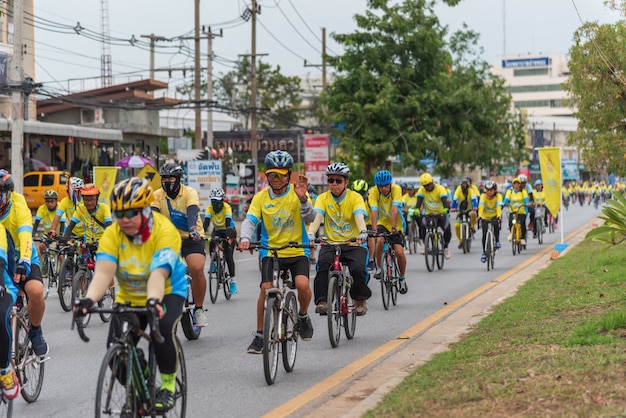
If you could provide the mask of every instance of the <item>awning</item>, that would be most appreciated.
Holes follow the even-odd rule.
[[[73,125],[34,121],[24,121],[24,133],[33,134],[57,136],[70,137],[86,139],[96,139],[102,141],[106,141],[121,142],[123,138],[120,130],[97,128]],[[7,119],[0,119],[0,131],[5,131],[10,132],[12,121]]]

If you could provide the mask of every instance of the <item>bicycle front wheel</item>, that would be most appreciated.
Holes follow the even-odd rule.
[[[437,249],[435,245],[434,236],[432,232],[427,232],[424,242],[425,247],[424,250],[426,265],[428,271],[431,272],[434,270],[436,257],[436,253]]]
[[[436,260],[437,267],[440,271],[443,268],[444,264],[444,242],[443,235],[441,232],[437,232]]]
[[[95,405],[95,418],[126,417],[133,417],[138,416],[139,401],[136,395],[132,383],[132,379],[129,378],[130,368],[128,352],[120,344],[114,344],[107,351],[102,362],[98,377]]]
[[[327,307],[328,311],[327,315],[328,333],[331,346],[335,349],[338,345],[340,340],[341,331],[342,307],[342,301],[340,295],[340,275],[336,272],[332,272],[329,277],[329,281],[327,299]]]
[[[543,236],[544,230],[543,219],[538,219],[536,220],[537,236],[538,242],[539,244],[543,244]]]
[[[41,267],[40,265],[42,279],[44,290],[44,299],[47,299],[49,293],[51,269],[49,258],[49,254],[45,253],[41,259]]]
[[[111,287],[106,290],[102,300],[97,303],[100,308],[105,308],[109,309],[113,306],[115,298],[115,287]],[[98,314],[103,322],[109,322],[111,319],[112,313],[102,313],[102,312]]]
[[[72,307],[72,285],[75,272],[75,266],[74,261],[71,256],[66,257],[61,266],[59,274],[59,281],[57,289],[61,306],[65,312],[69,312]]]
[[[226,273],[227,266],[223,263],[221,268],[222,274],[222,278],[223,292],[226,299],[226,300],[230,300],[232,295],[230,289],[230,285],[231,281],[230,276],[230,272]]]
[[[284,339],[282,342],[282,357],[284,369],[288,372],[292,371],[295,365],[299,333],[298,332],[295,325],[298,317],[298,309],[296,297],[293,292],[289,291],[286,295],[285,302],[285,307],[283,313],[283,321]]]
[[[381,259],[381,275],[380,279],[381,289],[381,293],[383,305],[385,310],[389,310],[390,291],[389,284],[389,280],[390,267],[389,262],[388,255],[386,252]]]
[[[343,287],[342,292],[345,302],[345,312],[343,316],[343,323],[345,334],[347,339],[351,339],[354,337],[356,325],[356,308],[355,301],[350,294],[350,287],[346,283]],[[345,278],[346,281],[351,280],[350,278]]]
[[[491,268],[491,265],[493,254],[494,245],[493,240],[493,233],[489,230],[486,235],[485,246],[485,253],[487,257],[487,261],[486,262],[488,272]]]
[[[0,417],[5,418],[11,418],[13,415],[13,400],[9,400],[7,399],[2,395],[0,395]]]
[[[166,417],[185,417],[186,413],[187,395],[187,381],[186,364],[183,351],[180,342],[176,336],[175,338],[178,362],[177,366],[175,398],[175,407],[163,415]]]
[[[518,250],[517,242],[519,238],[518,237],[517,233],[517,229],[516,225],[513,225],[511,230],[512,240],[512,252],[514,256],[517,254]]]
[[[274,383],[277,371],[278,362],[280,331],[280,326],[278,322],[279,306],[276,297],[266,297],[265,304],[264,329],[263,334],[263,355],[264,373],[267,385],[271,385]]]
[[[469,227],[467,223],[463,222],[461,225],[461,242],[463,253],[465,254],[469,252]]]
[[[219,289],[219,283],[221,276],[219,265],[220,265],[218,257],[216,253],[213,253],[210,260],[209,267],[208,275],[209,283],[209,292],[211,301],[214,305],[216,302]]]
[[[409,225],[408,243],[409,245],[410,254],[416,254],[417,252],[417,247],[418,235],[417,228],[414,221],[412,221]]]
[[[399,269],[396,259],[393,259],[391,264],[392,268],[391,267],[389,278],[389,282],[391,301],[394,306],[397,304],[397,300],[399,281],[398,283]]]
[[[17,343],[17,349],[15,357],[15,368],[17,372],[21,387],[21,394],[25,401],[29,403],[35,402],[38,398],[42,389],[45,367],[45,362],[41,362],[39,357],[34,353],[31,342],[28,336],[28,330],[29,322],[26,318],[27,326],[25,329],[19,322],[16,331],[15,339]]]

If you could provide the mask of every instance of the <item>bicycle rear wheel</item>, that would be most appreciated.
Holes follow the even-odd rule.
[[[221,276],[219,259],[215,251],[211,256],[208,273],[209,289],[210,298],[212,303],[215,304],[217,300],[217,297],[219,289],[219,283]]]
[[[433,233],[429,231],[426,235],[424,242],[425,247],[424,251],[426,263],[426,266],[429,272],[432,272],[434,270],[436,257],[436,252],[437,250],[435,246],[434,237]]]
[[[399,286],[398,280],[399,270],[397,262],[395,259],[393,259],[392,268],[390,272],[389,281],[391,301],[394,306],[397,304],[398,294],[398,284]]]
[[[408,241],[410,254],[416,254],[417,252],[417,247],[418,235],[417,228],[414,221],[410,221],[412,222],[409,225],[409,232]]]
[[[84,269],[80,269],[75,275],[72,283],[71,300],[74,301],[83,297],[86,293],[87,288],[89,284],[88,272]],[[83,327],[87,327],[90,321],[91,316],[90,312],[82,318]]]
[[[288,291],[285,298],[285,309],[284,307],[282,322],[283,320],[284,339],[282,342],[282,359],[284,368],[287,372],[291,372],[294,368],[296,359],[299,334],[297,330],[296,323],[298,316],[298,308],[295,293]]]
[[[17,372],[21,387],[21,394],[25,401],[29,403],[35,402],[40,394],[42,387],[45,369],[45,362],[41,362],[39,357],[34,353],[31,342],[28,336],[28,327],[30,323],[27,316],[25,316],[27,326],[25,329],[18,320],[18,325],[16,329],[16,335],[14,337],[18,345],[15,357],[15,368]]]
[[[554,218],[550,215],[548,215],[548,230],[550,234],[554,233],[555,231],[555,222]]]
[[[264,373],[267,385],[272,385],[275,380],[277,371],[279,350],[280,326],[278,323],[279,308],[277,299],[273,296],[267,296],[265,302],[265,311],[263,337],[263,355]]]
[[[463,222],[462,224],[461,222],[461,239],[462,249],[464,254],[469,253],[469,235],[468,231],[469,227],[467,223]]]
[[[192,310],[189,306],[190,302],[186,301],[182,316],[180,321],[185,337],[189,340],[197,340],[199,337],[201,332],[201,328],[196,326]],[[188,293],[191,293],[190,289]]]
[[[388,254],[384,252],[381,262],[381,275],[380,279],[381,289],[381,293],[383,305],[385,310],[389,309],[390,292],[389,279],[390,267],[389,265]]]
[[[440,270],[443,268],[444,264],[444,242],[443,235],[441,232],[437,232],[437,238],[436,261],[438,269]]]
[[[109,309],[113,306],[115,298],[115,287],[111,287],[106,290],[102,300],[98,302],[98,307]],[[102,312],[98,314],[103,322],[109,322],[111,319],[112,313],[102,313]]]
[[[59,276],[59,282],[57,287],[57,291],[59,295],[59,298],[62,309],[66,312],[70,311],[72,307],[72,284],[75,271],[75,266],[74,261],[71,256],[67,256],[61,265]]]
[[[95,406],[95,418],[126,417],[131,417],[138,416],[139,401],[135,394],[135,390],[132,386],[132,379],[128,378],[130,367],[128,353],[121,345],[117,344],[110,346],[102,361],[98,377]]]
[[[341,334],[342,307],[342,303],[340,295],[340,275],[336,272],[332,272],[329,276],[329,281],[327,299],[327,307],[328,311],[327,316],[328,332],[330,343],[333,348],[337,347],[339,343]]]
[[[343,323],[345,334],[348,340],[354,337],[356,325],[356,308],[355,301],[350,294],[350,286],[344,284],[342,292],[344,294],[345,304],[345,312],[343,316]],[[346,278],[345,281],[352,280],[351,278]]]

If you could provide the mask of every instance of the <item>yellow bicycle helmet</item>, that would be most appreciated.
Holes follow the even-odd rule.
[[[111,209],[115,210],[140,209],[150,205],[154,198],[153,190],[148,181],[144,178],[133,177],[122,181],[115,185],[110,197],[111,205]]]
[[[423,173],[420,177],[420,182],[421,186],[425,186],[431,183],[433,183],[433,178],[431,174],[427,173]]]

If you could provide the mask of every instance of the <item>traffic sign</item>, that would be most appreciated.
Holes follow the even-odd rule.
[[[157,169],[153,166],[147,163],[139,172],[136,177],[142,178],[146,178],[149,182],[150,186],[155,190],[161,188],[161,177]]]

